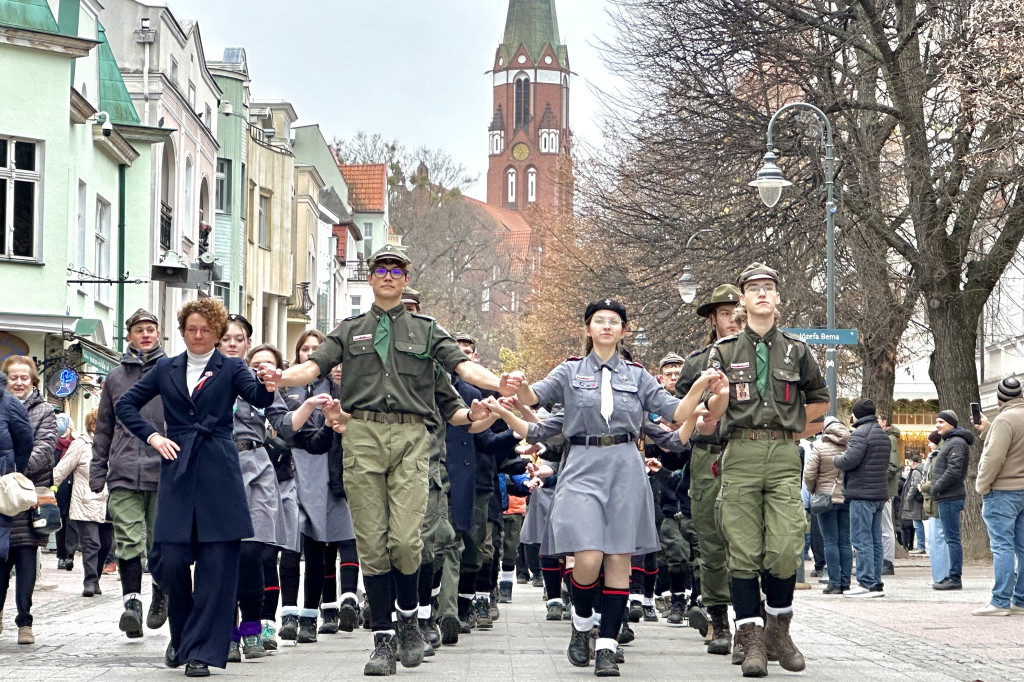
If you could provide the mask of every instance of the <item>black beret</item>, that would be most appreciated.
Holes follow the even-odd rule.
[[[242,326],[246,331],[247,337],[252,338],[253,332],[253,328],[250,322],[243,316],[239,314],[232,313],[227,316],[228,323],[234,322]]]
[[[624,325],[627,321],[627,315],[625,307],[619,302],[611,299],[605,299],[592,302],[587,306],[584,316],[584,323],[588,322],[595,313],[600,310],[608,310],[617,313],[622,320]]]

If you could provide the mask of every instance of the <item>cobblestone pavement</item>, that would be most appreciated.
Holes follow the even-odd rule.
[[[938,592],[930,589],[927,564],[919,560],[897,562],[897,576],[887,578],[884,599],[859,600],[821,595],[821,585],[797,593],[794,639],[807,657],[807,670],[797,675],[772,665],[769,677],[800,676],[816,680],[1021,680],[1024,676],[1024,617],[984,618],[970,616],[970,610],[988,601],[992,568],[983,565],[966,568],[963,592]],[[0,639],[0,680],[74,681],[124,679],[181,679],[183,670],[165,670],[161,660],[168,638],[166,628],[129,642],[116,628],[121,605],[116,575],[102,578],[103,596],[82,599],[80,566],[70,573],[56,570],[54,555],[44,555],[46,579],[60,583],[57,590],[35,593],[35,646],[16,645],[13,594],[9,596]],[[400,677],[422,680],[578,680],[591,678],[593,670],[572,668],[565,657],[569,623],[547,623],[540,589],[517,584],[511,605],[502,605],[502,615],[492,631],[464,635],[458,646],[446,647],[415,670],[398,669]],[[622,676],[642,680],[728,680],[742,677],[726,657],[707,655],[696,631],[662,622],[636,624],[637,641],[627,647]],[[230,665],[226,671],[214,670],[214,676],[293,681],[357,678],[369,653],[370,635],[361,629],[355,633],[321,637],[317,644],[285,647],[267,659]]]

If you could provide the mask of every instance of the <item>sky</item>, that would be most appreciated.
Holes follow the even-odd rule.
[[[471,197],[486,198],[487,128],[492,117],[493,91],[487,74],[503,36],[508,0],[290,0],[166,0],[177,20],[197,19],[207,59],[220,61],[225,46],[246,48],[253,99],[283,99],[292,102],[301,123],[318,123],[327,138],[347,138],[359,131],[382,134],[412,149],[422,146],[443,149],[479,180],[467,192]],[[598,99],[592,88],[614,89],[615,81],[602,62],[597,44],[615,37],[607,12],[608,0],[556,0],[562,41],[568,46],[570,66],[577,75],[572,83],[570,124],[578,141],[599,145]]]

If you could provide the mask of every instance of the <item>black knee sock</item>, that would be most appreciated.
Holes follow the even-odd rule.
[[[637,601],[644,591],[644,579],[645,575],[642,565],[635,565],[631,567],[630,586],[629,591]]]
[[[645,572],[643,584],[643,595],[647,598],[653,598],[655,585],[658,574],[658,569],[656,568],[651,572]]]
[[[571,577],[571,590],[573,607],[577,616],[584,618],[588,618],[593,615],[599,594],[598,581],[588,585],[582,585],[575,579]]]
[[[545,590],[545,596],[547,600],[557,599],[561,597],[561,569],[559,560],[552,557],[541,557],[541,569],[543,577]]]
[[[405,611],[415,610],[418,606],[419,570],[411,574],[403,574],[393,568],[392,575],[394,582],[396,600],[398,609]]]
[[[239,557],[239,572],[237,594],[237,601],[242,623],[258,622],[262,611],[264,587],[263,572],[263,555],[265,544],[257,542],[242,542]]]
[[[532,543],[524,545],[525,551],[527,566],[534,577],[540,574],[541,569],[540,551],[540,547],[539,543]]]
[[[669,571],[669,590],[673,595],[682,593],[690,588],[690,572],[686,569]]]
[[[694,573],[691,580],[692,584],[691,595],[691,603],[695,603],[697,598],[701,595],[701,583],[700,578],[698,573]]]
[[[389,630],[393,629],[391,620],[392,606],[394,602],[391,572],[374,576],[364,576],[363,580],[366,593],[366,597],[371,613],[371,630],[376,631]]]
[[[293,607],[297,606],[300,578],[300,553],[284,550],[281,553],[279,570],[281,589],[281,606],[286,607]]]
[[[624,589],[619,590],[605,587],[601,593],[601,622],[599,628],[599,638],[617,639],[622,623],[629,592]]]
[[[751,618],[760,617],[760,590],[757,578],[738,578],[734,577],[729,581],[736,621]]]
[[[429,606],[431,603],[432,591],[434,579],[433,562],[421,564],[419,571],[418,582],[418,602],[419,606]]]
[[[141,557],[136,557],[132,559],[118,561],[123,594],[139,594],[142,590],[142,568]]]
[[[264,590],[263,604],[260,616],[261,620],[275,621],[281,590],[278,569],[278,548],[266,545],[262,556],[263,564]]]
[[[358,587],[359,565],[355,542],[354,540],[346,540],[338,543],[338,551],[340,584],[341,594],[356,594]]]
[[[324,582],[322,590],[322,603],[329,604],[334,603],[338,601],[337,583],[337,560],[338,556],[337,543],[326,543],[324,551]]]
[[[785,579],[775,577],[769,573],[765,573],[762,577],[762,583],[766,597],[765,601],[767,605],[773,608],[788,608],[792,606],[796,580],[795,575]]]
[[[323,590],[324,577],[326,572],[324,566],[324,553],[325,543],[319,542],[307,536],[303,536],[303,548],[305,560],[305,573],[303,579],[303,609],[319,609]]]

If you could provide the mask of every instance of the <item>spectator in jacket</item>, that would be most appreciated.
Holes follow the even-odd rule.
[[[896,545],[896,535],[893,510],[893,500],[899,496],[899,485],[901,465],[902,460],[899,445],[900,432],[898,428],[890,424],[887,415],[878,415],[877,418],[880,426],[889,439],[890,443],[890,456],[887,474],[887,488],[888,500],[882,516],[883,560],[882,575],[894,575],[894,562]]]
[[[997,385],[999,412],[989,427],[982,453],[975,485],[977,492],[983,496],[982,515],[986,525],[994,558],[993,565],[995,580],[990,604],[973,611],[973,615],[1024,615],[1024,397],[1021,383],[1015,377],[1007,377]]]
[[[949,569],[949,557],[944,535],[935,505],[931,504],[931,512],[926,505],[923,509],[923,514],[926,519],[926,543],[933,583],[938,583],[948,575]],[[933,431],[928,435],[929,451],[922,467],[923,472],[922,481],[929,481],[932,476],[932,471],[938,452],[938,448],[941,443],[941,437],[938,431]],[[922,494],[922,504],[925,498]]]
[[[962,590],[961,578],[963,558],[960,531],[960,514],[964,507],[965,493],[964,482],[966,475],[970,444],[974,441],[973,435],[958,426],[958,418],[954,411],[944,410],[937,415],[936,428],[942,440],[928,480],[921,487],[922,492],[928,492],[937,504],[940,522],[944,532],[949,559],[949,572],[945,578],[932,586],[938,590]]]
[[[139,308],[126,322],[128,348],[121,358],[121,364],[109,373],[101,395],[90,470],[90,486],[94,494],[109,489],[109,512],[113,524],[124,611],[119,620],[119,628],[130,638],[142,637],[142,554],[152,555],[157,493],[162,458],[156,450],[132,434],[115,415],[116,402],[155,367],[164,354],[160,341],[161,336],[156,315]],[[167,617],[167,597],[154,580],[152,599],[146,623],[151,630],[162,627]],[[162,403],[159,396],[142,408],[142,417],[163,435],[165,431]]]
[[[84,577],[82,597],[90,597],[101,594],[99,579],[113,540],[112,531],[106,522],[108,491],[104,488],[100,493],[93,493],[90,487],[90,465],[92,457],[93,436],[96,428],[98,410],[92,410],[85,417],[85,433],[76,434],[68,450],[54,469],[54,481],[60,481],[69,475],[73,476],[72,493],[69,506],[69,518],[76,527],[82,551]]]
[[[52,484],[53,457],[58,438],[56,419],[53,409],[40,394],[40,376],[32,359],[25,356],[11,356],[6,359],[2,368],[8,379],[7,389],[25,407],[33,433],[33,443],[30,457],[22,473],[38,487],[49,488]],[[9,557],[0,570],[0,606],[5,601],[11,568],[17,573],[16,588],[18,644],[35,644],[32,628],[33,620],[31,613],[32,597],[38,576],[40,548],[47,544],[48,536],[37,533],[32,529],[30,511],[25,511],[12,518]]]
[[[74,557],[79,545],[79,541],[76,530],[69,521],[69,509],[71,500],[73,475],[69,475],[64,479],[55,479],[54,484],[57,488],[55,494],[61,517],[62,528],[55,532],[56,552],[58,560],[58,569],[73,570],[74,564]],[[56,415],[58,439],[54,454],[54,467],[59,462],[74,441],[74,421],[66,414],[61,413]]]
[[[926,555],[926,535],[924,525],[923,498],[919,489],[924,480],[924,471],[921,465],[921,456],[916,453],[910,456],[910,467],[902,490],[900,510],[901,520],[912,522],[916,539],[916,549],[910,549],[908,553],[916,555]]]
[[[845,453],[849,438],[849,430],[836,417],[828,416],[825,420],[821,438],[815,443],[806,459],[803,477],[805,486],[810,493],[830,494],[833,504],[832,509],[815,517],[813,521],[819,525],[823,539],[826,568],[829,581],[823,594],[841,594],[850,589],[852,566],[852,550],[850,536],[850,508],[845,499],[841,471],[834,465],[834,458]]]
[[[6,390],[7,382],[6,375],[0,372],[0,476],[15,472],[25,472],[32,450],[34,436],[27,413],[19,400]],[[0,583],[6,585],[6,576],[10,575],[9,553],[11,534],[12,517],[0,515]],[[0,600],[0,608],[4,604]]]
[[[853,407],[854,427],[845,454],[834,457],[833,462],[837,468],[844,471],[844,496],[850,507],[851,539],[857,554],[856,566],[858,586],[844,593],[849,597],[884,597],[881,575],[883,563],[882,518],[888,497],[887,481],[890,452],[890,440],[878,423],[873,402],[868,399],[857,400]]]

